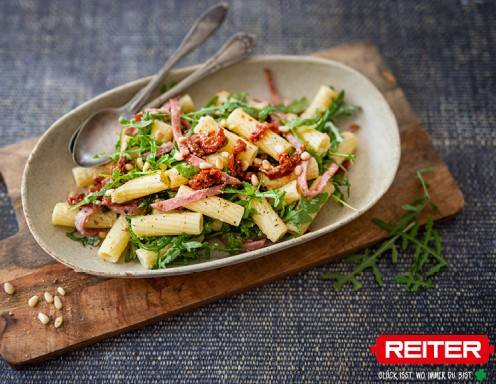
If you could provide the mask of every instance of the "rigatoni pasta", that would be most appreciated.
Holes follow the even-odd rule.
[[[271,83],[271,100],[257,99],[245,94],[220,91],[203,107],[197,110],[191,96],[187,95],[169,100],[162,108],[140,112],[130,119],[120,118],[122,129],[110,162],[104,167],[87,169],[78,167],[73,170],[76,185],[87,190],[69,196],[66,202],[56,204],[52,213],[52,224],[75,229],[80,235],[73,236],[74,230],[67,235],[85,245],[96,244],[103,239],[97,255],[109,262],[137,262],[147,269],[160,268],[197,262],[217,252],[233,254],[249,251],[306,233],[320,210],[330,201],[349,207],[345,200],[348,187],[348,170],[355,159],[358,135],[340,127],[339,116],[351,114],[357,109],[345,103],[343,93],[323,84],[309,105],[304,98],[281,104],[282,98]]]
[[[128,229],[128,224],[125,216],[121,215],[115,222],[102,243],[98,251],[98,255],[105,260],[114,263],[118,262],[120,258],[127,246],[130,238],[130,235]]]

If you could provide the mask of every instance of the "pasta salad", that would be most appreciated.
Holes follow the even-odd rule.
[[[266,70],[271,99],[267,101],[256,99],[245,93],[218,92],[204,107],[196,109],[190,95],[173,98],[160,108],[145,110],[128,119],[120,118],[121,132],[112,154],[104,154],[112,160],[105,165],[92,168],[74,167],[73,174],[78,190],[69,194],[67,201],[55,204],[52,215],[52,224],[72,228],[67,236],[83,245],[98,246],[98,256],[113,263],[138,260],[146,269],[163,268],[208,259],[214,251],[235,254],[255,250],[290,237],[303,235],[327,201],[351,208],[344,200],[349,193],[348,171],[354,160],[357,143],[356,123],[338,129],[341,118],[353,115],[359,108],[344,102],[344,92],[322,84],[310,104],[305,98],[284,102],[276,88],[270,71]]]

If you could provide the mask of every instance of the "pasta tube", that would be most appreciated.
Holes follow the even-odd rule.
[[[56,204],[53,210],[52,215],[52,224],[55,225],[64,226],[74,228],[75,226],[75,218],[79,210],[72,208],[69,204],[65,202],[61,202]],[[85,224],[85,228],[109,228],[113,225],[116,220],[116,214],[110,211],[105,213],[101,212],[96,212],[89,216]]]
[[[130,180],[116,189],[112,195],[112,199],[113,203],[122,203],[141,197],[165,190],[169,188],[169,179],[166,173],[167,171],[163,173],[159,171],[152,174],[143,176]]]
[[[324,202],[320,208],[318,212],[312,213],[310,213],[311,218],[312,216],[312,221],[302,224],[299,225],[301,226],[297,226],[291,222],[287,224],[288,230],[291,234],[298,235],[298,236],[304,234],[308,229],[322,208],[325,204]],[[334,187],[332,183],[327,183],[325,187],[323,189],[322,193],[326,193],[328,194],[328,198],[331,198],[330,197],[334,191]]]
[[[240,222],[243,217],[244,212],[244,208],[240,205],[231,202],[225,199],[216,196],[213,196],[185,205],[185,208],[212,218],[216,219],[234,226],[239,226]],[[177,197],[186,196],[192,193],[193,189],[183,185],[178,189]]]
[[[128,230],[128,224],[126,219],[124,215],[121,215],[114,224],[108,233],[101,245],[98,251],[98,255],[105,260],[114,263],[118,262],[121,255],[124,251],[128,244],[130,237]]]
[[[260,199],[253,199],[252,206],[257,212],[252,214],[252,218],[255,223],[260,229],[272,242],[276,242],[284,236],[287,232],[287,226],[274,210],[264,197]]]
[[[305,111],[302,113],[301,118],[305,119],[310,118],[317,112],[321,112],[327,109],[332,105],[332,101],[338,96],[337,92],[329,87],[322,85],[319,89],[317,93],[312,101]]]
[[[181,175],[175,168],[170,168],[172,169],[167,170],[163,173],[168,181],[169,187],[173,189],[179,187],[179,186],[187,183],[188,179]]]
[[[238,108],[229,115],[227,119],[228,126],[230,130],[243,137],[247,140],[260,123],[245,112],[242,108]],[[268,129],[256,144],[259,148],[278,161],[280,154],[290,152],[293,148],[291,144],[279,135]]]
[[[278,178],[274,179],[270,179],[263,174],[264,173],[259,173],[259,180],[261,180],[264,186],[268,189],[276,189],[281,187],[285,185],[298,177],[294,173]],[[315,158],[311,157],[309,161],[307,172],[307,180],[313,180],[319,176],[319,171],[318,164]]]
[[[155,139],[158,143],[162,143],[171,141],[172,139],[173,134],[172,133],[172,129],[171,125],[157,119],[153,121],[151,131],[151,135],[153,139]]]
[[[152,269],[155,265],[158,257],[158,253],[156,252],[140,248],[136,250],[136,254],[142,266],[148,269]]]
[[[187,113],[192,112],[195,110],[195,106],[193,101],[190,95],[189,94],[185,94],[179,99],[179,103],[181,108],[182,113]]]
[[[357,141],[357,136],[353,133],[344,131],[346,132],[342,132],[343,140],[339,145],[337,149],[337,153],[345,155],[351,154],[355,152],[358,140]],[[342,156],[333,156],[332,158],[336,163],[341,164],[346,158]]]
[[[135,217],[131,219],[131,227],[138,237],[153,236],[161,236],[187,234],[197,235],[201,234],[203,227],[203,215],[196,212],[184,212],[182,213],[169,213],[141,216]]]
[[[110,175],[110,165],[105,165],[103,166],[93,167],[89,168],[83,167],[73,167],[72,171],[75,182],[78,187],[85,187],[89,186],[93,184],[94,178],[100,175]]]
[[[311,127],[301,126],[295,129],[298,136],[302,138],[305,143],[308,147],[319,155],[321,155],[328,151],[330,147],[330,138],[328,135]]]
[[[256,156],[258,150],[257,146],[233,133],[225,129],[224,130],[224,134],[226,138],[226,145],[223,147],[216,153],[207,156],[207,161],[212,164],[216,164],[216,160],[220,159],[225,167],[227,160],[220,155],[221,152],[233,153],[234,148],[239,139],[246,143],[246,150],[238,154],[238,159],[242,161],[244,171],[251,164]],[[212,130],[216,130],[220,128],[216,121],[210,116],[203,116],[199,121],[195,128],[195,132],[205,134]]]
[[[278,189],[280,190],[284,192],[285,192],[284,199],[285,203],[290,204],[294,202],[300,200],[301,196],[298,190],[297,184],[297,180],[295,179]]]

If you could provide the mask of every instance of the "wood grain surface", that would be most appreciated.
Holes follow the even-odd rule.
[[[19,224],[19,233],[0,242],[0,282],[10,281],[17,289],[12,297],[0,291],[0,353],[9,364],[16,366],[36,362],[158,320],[270,282],[340,258],[384,239],[385,233],[370,223],[373,216],[392,221],[402,214],[401,206],[420,195],[421,191],[415,177],[415,171],[419,168],[430,166],[435,170],[425,176],[431,186],[431,196],[439,208],[437,219],[453,216],[464,207],[463,195],[446,166],[437,155],[430,138],[411,109],[394,76],[385,65],[377,49],[369,43],[352,43],[316,53],[321,57],[333,59],[354,67],[370,79],[386,97],[396,116],[401,131],[402,155],[399,171],[391,188],[375,206],[361,217],[338,230],[309,243],[245,263],[196,274],[154,279],[106,279],[75,272],[56,262],[41,250],[30,234],[23,217],[20,196],[20,184],[25,161],[37,139],[26,141],[0,149],[0,171],[7,186]],[[54,292],[57,286],[62,286],[69,292],[63,299],[64,307],[59,311],[43,302],[31,309],[27,304],[29,297],[47,291]],[[35,318],[40,309],[51,316],[63,314],[65,320],[62,327],[55,329],[52,321],[48,327],[43,325]]]

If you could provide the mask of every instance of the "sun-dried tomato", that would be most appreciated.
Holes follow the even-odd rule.
[[[85,195],[84,193],[80,193],[76,194],[70,194],[67,198],[67,203],[70,205],[74,205],[78,203],[84,199]]]
[[[264,170],[265,175],[270,179],[274,179],[282,177],[290,174],[294,169],[301,161],[300,152],[296,152],[289,156],[288,154],[284,153],[279,156],[279,165],[271,169],[266,171]]]
[[[239,160],[238,155],[246,150],[246,143],[242,140],[238,139],[236,143],[233,148],[233,153],[229,155],[228,163],[231,176],[238,177],[242,178],[243,174],[243,165],[241,160]]]
[[[217,185],[222,183],[223,179],[222,171],[216,168],[206,169],[202,170],[192,178],[189,182],[190,187],[196,190],[207,188],[212,186]]]
[[[97,176],[93,178],[93,185],[88,188],[89,192],[95,192],[100,190],[103,186],[107,180],[105,177],[101,176]]]
[[[134,115],[134,120],[138,121],[137,122],[141,121],[142,115],[142,113],[138,113]]]
[[[277,125],[274,123],[263,122],[265,123],[258,123],[255,128],[252,132],[249,137],[249,141],[253,143],[257,142],[270,130],[275,132],[279,132],[278,129]]]
[[[189,152],[199,157],[203,157],[216,152],[225,145],[226,139],[223,128],[216,130],[210,130],[206,135],[194,134],[186,138],[184,144],[188,147]]]

